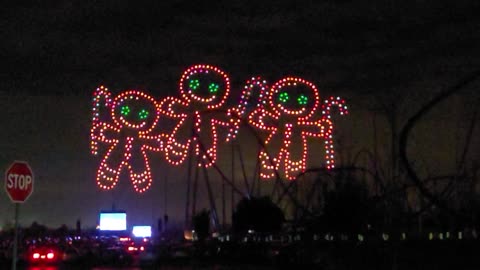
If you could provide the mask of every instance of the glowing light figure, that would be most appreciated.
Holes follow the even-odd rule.
[[[252,77],[251,79],[247,80],[238,105],[228,110],[227,114],[230,118],[230,129],[226,140],[227,142],[235,139],[238,132],[240,128],[240,124],[245,115],[249,114],[251,110],[265,106],[266,102],[268,87],[267,81],[259,77]]]
[[[132,90],[121,93],[112,100],[111,95],[107,88],[101,86],[94,92],[92,125],[91,132],[91,148],[93,156],[98,154],[98,143],[109,145],[97,171],[96,183],[99,187],[106,190],[114,188],[118,182],[122,169],[127,169],[135,191],[142,193],[152,185],[152,176],[147,151],[161,151],[163,147],[163,141],[164,135],[152,133],[160,117],[158,104],[154,98],[140,91]],[[102,117],[101,111],[102,107],[109,111],[109,115]]]
[[[179,165],[183,163],[188,155],[190,148],[194,150],[195,155],[200,156],[199,166],[203,165],[207,167],[211,166],[217,160],[218,131],[219,127],[224,127],[228,129],[230,125],[230,121],[226,114],[220,110],[228,97],[230,90],[230,81],[226,73],[218,68],[211,65],[194,65],[186,70],[181,77],[179,85],[180,97],[167,97],[160,102],[160,109],[161,113],[173,118],[177,119],[177,123],[169,137],[164,150],[167,161],[174,165]],[[202,152],[200,141],[205,147]],[[216,110],[217,112],[211,113]]]
[[[325,138],[325,157],[328,169],[334,168],[334,154],[332,133],[333,127],[330,115],[331,106],[339,106],[341,114],[349,113],[342,99],[328,99],[322,106],[322,115],[319,120],[314,118],[319,111],[320,103],[320,97],[317,89],[314,84],[303,79],[294,77],[287,77],[274,84],[268,94],[268,106],[260,106],[249,114],[249,122],[256,128],[267,131],[268,135],[264,143],[266,149],[261,150],[258,157],[261,161],[261,168],[260,177],[264,179],[272,178],[279,169],[284,168],[286,179],[293,180],[300,173],[306,170],[308,148],[307,137]],[[269,157],[267,149],[275,141],[281,145],[278,149],[272,149],[273,156]],[[296,149],[300,152],[301,158],[294,161],[292,153]],[[292,142],[297,139],[301,140],[300,146]]]
[[[90,135],[90,147],[92,155],[98,155],[98,144],[99,138],[97,138],[98,129],[105,124],[100,118],[100,110],[103,108],[111,108],[112,100],[111,95],[107,88],[103,86],[99,86],[93,94],[92,114],[92,125]],[[106,112],[109,113],[111,112]]]
[[[331,121],[331,111],[332,107],[337,107],[340,115],[342,116],[348,114],[348,109],[346,105],[344,100],[339,97],[331,97],[323,101],[322,108],[322,119],[329,122],[331,131],[326,134],[325,141],[325,155],[326,165],[327,169],[331,169],[335,167],[335,155],[333,137],[333,125]]]

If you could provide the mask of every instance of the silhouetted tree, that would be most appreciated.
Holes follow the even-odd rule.
[[[64,237],[68,234],[69,230],[67,226],[64,224],[62,224],[59,228],[55,229],[56,230],[52,233],[56,236],[59,237]]]
[[[205,240],[208,236],[210,227],[210,213],[208,210],[204,209],[202,211],[196,214],[193,218],[193,226],[199,240],[201,241]]]
[[[37,238],[45,236],[47,232],[47,230],[46,226],[42,225],[41,226],[38,222],[34,221],[29,227],[25,229],[24,233],[26,237],[32,237]]]
[[[76,232],[77,234],[81,234],[81,220],[79,219],[77,219],[76,224]]]
[[[323,196],[325,196],[324,201],[325,201],[324,212],[322,219],[327,230],[339,232],[351,232],[353,233],[365,230],[367,227],[369,217],[375,217],[374,210],[370,205],[366,188],[362,185],[355,182],[354,179],[346,179],[336,184],[335,189],[325,192]]]
[[[233,223],[233,228],[235,232],[243,233],[250,229],[260,232],[274,232],[280,230],[285,219],[284,215],[281,209],[271,201],[270,197],[263,197],[257,198],[251,197],[253,198],[242,198],[237,205],[232,217]]]

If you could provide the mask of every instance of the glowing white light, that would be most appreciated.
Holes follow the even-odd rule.
[[[135,237],[151,237],[152,233],[151,226],[133,226],[132,233]]]
[[[103,231],[124,231],[127,229],[126,220],[126,213],[100,213],[100,230]]]

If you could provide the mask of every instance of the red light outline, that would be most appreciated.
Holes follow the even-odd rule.
[[[297,77],[287,77],[280,80],[274,84],[268,94],[268,107],[262,106],[257,108],[249,114],[248,120],[251,125],[259,129],[270,132],[264,142],[266,148],[273,138],[280,136],[283,140],[282,145],[270,159],[266,149],[262,149],[258,156],[261,161],[261,168],[260,177],[263,179],[273,178],[282,165],[283,166],[285,175],[288,180],[294,180],[298,174],[306,170],[308,151],[308,145],[307,138],[312,137],[325,139],[325,161],[327,169],[331,169],[335,167],[333,136],[333,125],[330,113],[332,106],[338,106],[341,114],[349,114],[345,102],[340,97],[327,99],[322,106],[322,117],[318,120],[313,120],[314,115],[318,113],[320,102],[320,98],[317,87],[312,83]],[[274,102],[274,96],[285,86],[295,86],[300,84],[305,85],[311,89],[314,97],[313,107],[308,110],[305,107],[300,110],[289,110],[279,103]],[[292,130],[300,130],[302,142],[301,159],[296,161],[292,160],[290,150]],[[283,134],[279,134],[279,120],[283,115],[297,116],[297,122],[288,122],[284,124]]]
[[[217,128],[220,126],[229,127],[230,123],[226,121],[215,118],[210,118],[210,123],[207,128],[210,132],[212,140],[211,145],[204,154],[200,154],[200,144],[198,134],[201,134],[201,122],[205,119],[204,113],[218,109],[223,106],[229,95],[230,89],[230,81],[228,75],[220,69],[211,65],[195,65],[190,67],[182,74],[179,85],[180,97],[167,97],[161,101],[159,107],[161,113],[173,118],[179,119],[171,134],[167,136],[168,140],[164,148],[166,160],[171,164],[176,166],[183,164],[189,153],[190,145],[192,145],[196,156],[201,156],[202,161],[199,161],[198,166],[202,166],[209,167],[215,163],[217,158],[217,147],[218,143]],[[223,78],[225,85],[225,91],[222,97],[215,96],[211,98],[202,98],[187,90],[183,87],[185,80],[189,79],[191,75],[200,73],[215,73]],[[177,134],[182,126],[184,126],[188,118],[192,119],[195,131],[193,135],[191,136],[183,143],[178,140]],[[205,110],[203,111],[195,107],[195,105],[201,105]]]
[[[135,191],[142,193],[149,189],[152,183],[152,178],[150,164],[146,151],[161,151],[163,147],[164,134],[151,134],[160,119],[159,105],[154,98],[140,91],[134,90],[129,90],[121,93],[112,100],[107,88],[100,86],[94,93],[94,104],[93,108],[94,116],[92,120],[91,139],[91,146],[95,145],[95,150],[91,154],[98,154],[98,141],[108,145],[109,147],[103,158],[97,171],[96,183],[102,189],[109,190],[115,187],[119,179],[121,171],[125,168],[129,171],[129,176]],[[116,106],[129,99],[143,100],[152,105],[155,110],[155,114],[153,119],[150,124],[144,121],[140,124],[132,124],[116,114]],[[140,151],[144,162],[143,171],[138,172],[139,168],[135,168],[130,161],[133,145],[140,143]],[[105,106],[110,108],[110,114],[113,122],[108,123],[100,121],[98,113],[99,103],[103,96],[106,101]],[[116,165],[111,166],[111,153],[121,147],[123,150],[123,159]],[[125,129],[133,130],[128,137],[121,138],[120,132]],[[106,132],[113,133],[113,135],[107,135]],[[124,140],[124,143],[119,143]]]
[[[259,87],[260,91],[259,95],[256,101],[255,108],[266,106],[267,92],[269,88],[267,81],[258,75],[257,77],[253,77],[247,81],[245,85],[238,105],[228,110],[227,114],[230,118],[230,129],[226,140],[227,142],[235,139],[237,134],[240,127],[241,120],[244,116],[246,112],[247,107],[253,94],[255,87]]]
[[[221,111],[230,93],[230,81],[228,75],[220,69],[211,65],[193,65],[184,71],[180,79],[179,86],[180,97],[167,97],[159,102],[143,92],[135,90],[124,91],[114,98],[106,87],[100,86],[93,92],[92,117],[92,124],[90,132],[90,146],[92,155],[98,155],[98,143],[109,146],[97,170],[96,182],[101,189],[108,190],[114,188],[119,180],[120,173],[125,168],[129,171],[129,175],[135,191],[141,193],[149,189],[152,183],[151,170],[147,151],[164,151],[166,161],[173,165],[181,165],[189,154],[190,146],[193,146],[194,155],[201,157],[198,166],[210,167],[217,161],[218,127],[225,127],[230,131],[224,141],[228,142],[235,139],[255,87],[260,87],[260,92],[253,109],[248,115],[247,121],[255,128],[269,132],[264,142],[266,148],[273,138],[283,137],[282,145],[271,160],[265,149],[261,150],[258,156],[261,161],[261,179],[274,178],[274,171],[284,167],[286,179],[293,180],[299,172],[305,172],[308,153],[307,137],[321,138],[325,139],[325,161],[327,170],[335,167],[335,155],[333,137],[333,124],[331,120],[331,110],[333,106],[338,107],[340,115],[349,114],[344,100],[339,97],[330,97],[321,104],[318,90],[313,83],[298,77],[285,77],[278,81],[270,88],[265,80],[260,77],[253,77],[245,83],[239,103],[235,107],[228,109],[223,117],[208,117],[204,115],[214,110]],[[225,90],[223,95],[205,98],[198,96],[191,90],[184,88],[184,84],[193,74],[214,73],[224,79]],[[273,99],[283,87],[303,85],[311,89],[313,96],[313,106],[296,110],[289,109]],[[116,111],[117,106],[130,99],[143,100],[152,105],[156,109],[152,120],[148,120],[138,123],[131,123]],[[178,120],[171,134],[160,134],[153,132],[162,114]],[[290,149],[292,141],[292,131],[300,129],[302,144],[300,160],[292,160]],[[201,123],[207,118],[209,122],[206,129],[210,134],[211,146],[202,153],[199,138],[201,131]],[[182,143],[177,137],[179,129],[186,124],[188,118],[192,119],[195,133]],[[141,173],[131,162],[132,149],[139,147],[144,163]],[[123,150],[123,156],[118,164],[110,166],[112,152]],[[101,119],[101,107],[108,109],[111,119],[107,120]],[[296,121],[288,121],[279,126],[283,115],[296,116]],[[122,137],[125,129],[134,130],[128,136]],[[321,109],[321,119],[314,119]]]

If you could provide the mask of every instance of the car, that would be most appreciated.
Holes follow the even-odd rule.
[[[58,263],[62,261],[62,254],[59,248],[58,248],[54,246],[45,245],[45,246],[32,246],[26,254],[28,262],[32,264],[54,264]]]
[[[137,243],[132,242],[127,245],[125,245],[125,248],[130,254],[135,255],[139,255],[139,254],[144,252],[145,250],[145,246]]]

